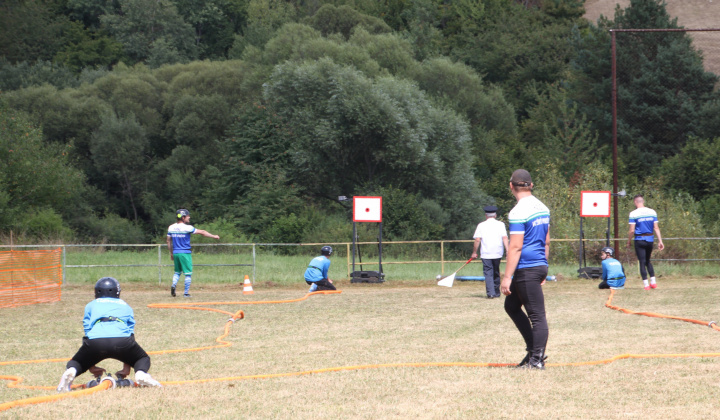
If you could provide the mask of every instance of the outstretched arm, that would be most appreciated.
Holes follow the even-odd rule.
[[[219,239],[221,238],[217,235],[214,235],[204,230],[198,229],[196,229],[194,233],[199,234],[203,236],[215,239]]]

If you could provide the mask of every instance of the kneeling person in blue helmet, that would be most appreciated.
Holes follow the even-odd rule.
[[[309,292],[328,290],[336,290],[336,288],[328,277],[328,273],[331,262],[329,261],[333,251],[331,246],[323,246],[321,249],[321,255],[311,260],[308,267],[305,272],[304,276],[306,283],[311,286]]]
[[[76,377],[89,370],[93,371],[101,370],[94,366],[103,360],[110,358],[123,362],[129,374],[129,365],[135,369],[135,382],[141,386],[162,386],[148,372],[151,363],[148,355],[135,340],[134,333],[135,322],[133,309],[125,302],[120,299],[120,283],[112,277],[103,277],[95,284],[95,299],[86,305],[83,319],[84,335],[81,347],[68,363],[57,388],[58,392],[70,391],[73,381]]]
[[[599,289],[623,289],[626,278],[624,270],[621,263],[617,259],[613,258],[614,254],[614,249],[610,247],[605,247],[601,249],[602,269],[602,282],[598,285]]]

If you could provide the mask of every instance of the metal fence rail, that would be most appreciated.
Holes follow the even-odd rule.
[[[109,267],[157,267],[159,284],[162,283],[162,268],[173,267],[173,264],[164,264],[162,260],[163,256],[163,248],[167,248],[167,244],[56,244],[54,245],[0,245],[0,249],[11,249],[33,248],[37,249],[62,248],[63,283],[65,283],[67,269],[75,269]],[[147,264],[67,264],[67,250],[73,248],[157,248],[157,263]],[[193,247],[229,247],[234,248],[251,247],[252,263],[197,264],[193,265],[200,267],[252,267],[252,281],[254,282],[257,275],[256,268],[258,247],[298,247],[330,245],[345,248],[347,273],[348,279],[351,275],[352,242],[331,242],[327,243],[234,243],[212,244],[193,244]],[[453,258],[448,259],[446,253],[446,245],[453,244],[472,244],[474,240],[440,240],[436,241],[383,241],[384,246],[407,244],[434,244],[439,246],[439,259],[432,258],[404,261],[383,261],[383,265],[402,264],[440,264],[442,273],[445,273],[445,263],[454,264],[464,262],[466,259],[457,259],[457,252],[453,253]],[[703,258],[652,258],[657,262],[707,262],[720,261],[720,258]],[[714,244],[720,244],[720,237],[679,237],[675,238],[663,238],[664,242],[681,241],[710,241]],[[551,239],[551,243],[580,248],[581,240],[577,238],[558,238]],[[582,243],[604,243],[608,238],[583,238]],[[356,262],[361,271],[363,266],[377,266],[379,262]],[[357,242],[357,245],[377,245],[377,242]],[[626,242],[627,238],[610,238],[611,241],[618,240]],[[628,251],[628,255],[634,258],[634,252]],[[553,255],[551,244],[551,260]]]

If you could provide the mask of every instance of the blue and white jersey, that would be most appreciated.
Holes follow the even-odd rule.
[[[305,280],[311,282],[316,282],[328,278],[328,271],[331,263],[329,258],[323,255],[316,257],[310,262],[308,267],[304,275]]]
[[[654,223],[658,221],[656,212],[652,209],[647,207],[642,207],[632,211],[629,216],[629,225],[635,225],[635,240],[642,240],[650,242],[653,242],[654,238],[653,231],[654,233]]]
[[[613,258],[607,258],[602,261],[602,280],[606,281],[610,287],[623,287],[626,279],[625,275],[624,270],[621,263],[617,260]]]
[[[510,235],[517,234],[524,234],[524,240],[519,262],[517,268],[519,269],[545,265],[548,265],[545,250],[546,240],[549,229],[550,217],[549,209],[539,200],[534,196],[530,195],[519,200],[517,204],[510,212],[508,216],[510,229]]]
[[[133,334],[135,322],[133,309],[125,302],[119,298],[103,297],[94,300],[86,305],[84,314],[83,323],[85,334],[89,339],[119,337],[127,337]],[[113,317],[118,319],[113,321],[100,321],[101,318],[107,318]]]
[[[173,254],[178,254],[191,253],[190,236],[197,230],[191,225],[180,223],[176,223],[170,226],[169,225],[167,236],[172,238]]]

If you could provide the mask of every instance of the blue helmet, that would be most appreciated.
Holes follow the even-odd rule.
[[[95,289],[95,298],[106,297],[119,298],[121,289],[119,283],[115,278],[111,277],[103,277],[96,282]]]
[[[330,256],[333,252],[333,250],[331,246],[323,246],[321,249],[321,255],[328,256]]]
[[[180,219],[185,216],[190,216],[190,214],[189,210],[185,209],[178,209],[176,213],[177,213],[177,219]]]
[[[601,251],[608,255],[608,256],[613,257],[614,253],[614,249],[610,247],[603,247]]]

